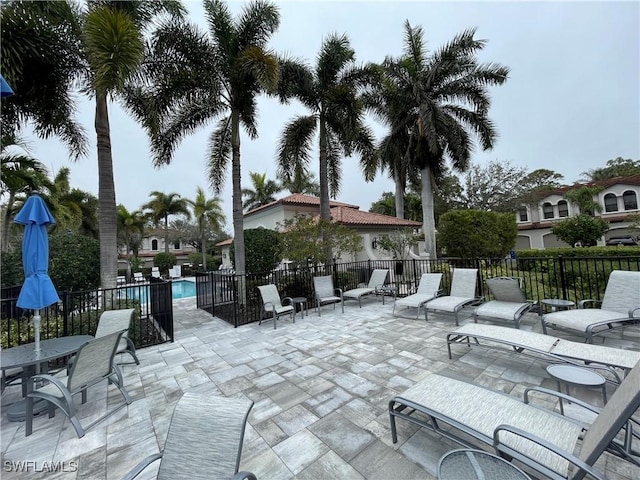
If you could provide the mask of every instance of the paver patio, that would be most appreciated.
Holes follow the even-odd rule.
[[[387,408],[388,400],[432,372],[440,372],[519,396],[529,384],[557,387],[544,370],[546,363],[502,350],[471,349],[457,345],[453,347],[454,359],[448,360],[445,335],[455,327],[451,316],[432,314],[429,321],[392,317],[393,304],[367,299],[361,308],[348,303],[344,311],[325,309],[321,318],[314,312],[294,324],[284,318],[274,331],[271,321],[234,328],[195,307],[195,298],[174,302],[175,342],[138,350],[141,365],[124,365],[125,385],[135,401],[78,439],[67,419],[59,412],[53,420],[45,415],[34,419],[34,434],[24,437],[24,423],[9,423],[3,414],[1,425],[2,479],[118,479],[147,455],[158,451],[163,444],[174,404],[186,390],[229,396],[245,396],[255,401],[245,436],[241,469],[254,472],[259,479],[434,479],[439,457],[458,445],[425,430],[399,421],[399,442],[392,445]],[[96,386],[89,390],[89,401],[80,407],[81,422],[86,423],[104,413],[108,402],[122,401],[115,387]],[[605,453],[597,465],[612,479],[629,480],[640,478],[640,469]],[[607,340],[607,344],[640,350],[640,340],[632,334],[620,340]],[[600,406],[601,391],[576,389],[571,393]],[[3,409],[21,396],[19,387],[8,387],[2,398]],[[538,316],[528,313],[521,328],[540,331]],[[13,472],[16,462],[29,462],[29,472]],[[157,464],[138,478],[154,478]],[[471,321],[468,308],[460,324]]]

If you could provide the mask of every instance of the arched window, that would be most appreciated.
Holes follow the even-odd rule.
[[[175,250],[179,250],[180,248],[180,240],[176,240],[174,243],[174,248]]]
[[[562,218],[568,217],[569,215],[568,203],[564,200],[560,200],[557,205],[558,207],[558,216]]]
[[[528,220],[528,215],[527,208],[524,206],[523,206],[519,208],[518,213],[518,217],[520,222],[527,222]]]
[[[545,219],[549,219],[554,218],[554,213],[552,204],[546,201],[543,205],[543,218]]]
[[[157,239],[153,239],[151,242],[151,250],[153,251],[157,251],[158,249],[158,241]]]
[[[623,193],[623,197],[624,209],[627,210],[634,210],[638,209],[638,205],[636,193],[634,191],[628,190]]]
[[[612,193],[609,193],[604,196],[604,200],[605,212],[613,212],[618,211],[617,199],[616,195]]]

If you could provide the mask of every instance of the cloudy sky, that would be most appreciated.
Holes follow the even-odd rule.
[[[429,50],[437,49],[466,28],[477,27],[477,37],[488,41],[479,58],[485,62],[498,62],[512,69],[508,81],[490,91],[493,101],[490,113],[500,135],[493,149],[487,152],[476,150],[472,158],[473,163],[483,165],[493,160],[508,161],[529,171],[544,167],[562,174],[566,183],[577,181],[583,171],[604,166],[607,160],[616,157],[640,159],[640,5],[637,1],[607,2],[528,2],[450,1],[444,2],[280,1],[281,25],[269,45],[276,51],[314,62],[324,36],[333,32],[349,34],[359,62],[380,61],[387,55],[398,55],[402,52],[403,24],[407,19],[413,26],[422,25]],[[198,185],[206,188],[205,148],[212,125],[185,139],[178,149],[170,166],[157,169],[152,168],[146,135],[116,103],[109,107],[117,201],[132,211],[147,202],[151,191],[174,192],[193,199]],[[277,140],[286,122],[296,115],[307,113],[298,104],[281,106],[275,100],[263,98],[259,103],[259,139],[251,141],[244,135],[241,148],[243,186],[249,187],[249,171],[265,173],[275,179],[275,159]],[[79,102],[78,117],[90,134],[91,144],[90,156],[72,164],[64,147],[56,140],[32,140],[31,153],[53,171],[70,166],[72,186],[97,194],[98,187],[93,104],[84,99]],[[343,184],[338,200],[359,205],[364,211],[386,191],[393,191],[393,184],[384,174],[368,185],[361,177],[357,159],[343,159]],[[188,0],[190,19],[206,28],[201,1]],[[228,219],[226,231],[231,232],[231,173],[221,196]],[[237,13],[243,8],[243,1],[230,1],[230,8]],[[385,132],[380,125],[371,124],[379,138]],[[317,161],[312,167],[317,177]]]

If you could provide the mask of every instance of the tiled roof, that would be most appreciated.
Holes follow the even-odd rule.
[[[231,245],[233,242],[233,238],[228,238],[216,244],[215,245],[215,246],[220,247],[228,245]]]
[[[631,175],[633,176],[616,177],[608,179],[582,183],[577,182],[572,185],[566,185],[556,188],[548,190],[542,190],[536,194],[541,198],[544,198],[551,195],[564,195],[567,191],[578,188],[588,186],[600,186],[606,189],[607,188],[618,184],[627,185],[640,185],[640,175]]]
[[[417,221],[402,219],[382,214],[356,210],[356,209],[339,206],[331,208],[332,222],[350,226],[382,226],[405,227],[419,227],[423,224]]]
[[[244,214],[246,216],[252,215],[260,211],[262,211],[277,205],[289,205],[312,206],[320,206],[320,200],[318,197],[296,193],[282,198],[268,204],[259,207],[249,211]],[[342,206],[354,209],[359,209],[359,206],[334,201],[330,201],[330,206],[333,207]]]

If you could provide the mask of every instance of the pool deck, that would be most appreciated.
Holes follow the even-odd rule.
[[[174,301],[175,342],[137,350],[142,365],[124,365],[125,385],[135,401],[78,439],[65,416],[59,413],[52,420],[45,416],[34,418],[34,434],[24,437],[24,424],[8,422],[4,414],[0,426],[3,479],[119,479],[145,456],[159,451],[163,444],[174,405],[185,391],[251,398],[255,403],[249,417],[240,468],[254,472],[260,480],[316,479],[434,479],[439,457],[459,446],[424,429],[399,421],[399,443],[392,444],[387,406],[389,400],[432,372],[439,372],[520,397],[526,385],[542,385],[553,389],[557,386],[544,370],[547,363],[502,349],[476,349],[454,345],[452,361],[447,356],[445,334],[456,327],[451,316],[432,314],[429,321],[392,317],[392,301],[383,305],[379,299],[366,299],[360,309],[354,301],[345,303],[345,314],[326,306],[320,318],[314,311],[293,323],[283,318],[275,331],[271,321],[235,328],[195,307],[195,298]],[[78,406],[82,423],[87,423],[123,400],[117,390],[104,384],[90,388],[88,403]],[[605,453],[596,464],[612,480],[640,479],[640,469]],[[640,350],[639,337],[631,335],[621,339],[607,339],[607,344]],[[601,391],[573,388],[572,394],[601,406]],[[9,386],[2,397],[2,409],[20,398],[20,387]],[[536,314],[527,314],[522,329],[540,331],[540,323]],[[10,471],[15,462],[33,462],[29,472]],[[157,464],[138,478],[155,478]],[[471,322],[470,309],[461,316],[461,323]],[[42,471],[45,465],[57,465],[57,472]],[[566,406],[571,415],[581,416],[576,407]]]

